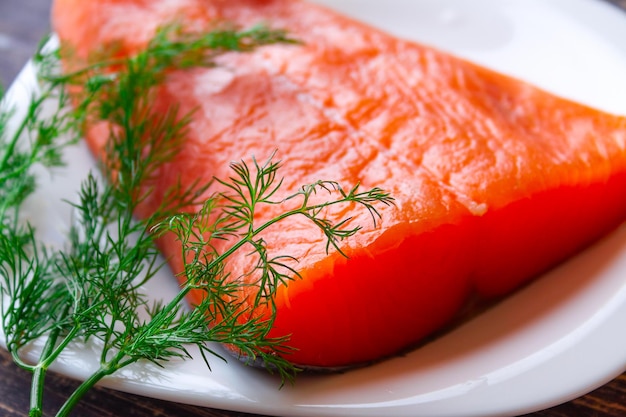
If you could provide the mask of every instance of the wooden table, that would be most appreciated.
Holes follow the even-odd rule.
[[[0,0],[0,83],[6,86],[14,79],[20,69],[34,50],[38,41],[49,29],[48,21],[50,0]],[[122,393],[101,388],[97,388],[88,394],[76,410],[74,415],[88,417],[124,416],[213,417],[241,417],[253,415],[183,405]],[[575,416],[594,417],[610,416],[619,417],[626,416],[626,372],[598,389],[582,397],[557,407],[527,415],[526,417],[571,417]],[[14,417],[26,415],[29,395],[30,374],[18,369],[12,362],[7,352],[0,348],[0,417]],[[78,385],[75,381],[51,373],[47,380],[45,395],[46,406],[56,410],[69,392]],[[626,0],[607,0],[622,8],[626,10]]]

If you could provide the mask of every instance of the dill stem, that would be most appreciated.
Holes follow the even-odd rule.
[[[104,378],[111,375],[120,369],[125,367],[139,360],[139,358],[131,358],[125,361],[122,360],[126,357],[124,350],[120,350],[116,355],[107,362],[101,364],[97,371],[93,373],[78,386],[66,400],[54,417],[67,417],[73,410],[85,394],[91,390],[94,386]]]
[[[79,327],[74,326],[62,340],[61,342],[56,344],[54,350],[47,355],[42,363],[46,368],[52,364],[56,359],[65,349],[76,336],[79,330]],[[58,339],[58,335],[54,335],[54,341],[56,342]]]
[[[41,352],[39,362],[33,369],[33,375],[31,384],[29,417],[39,417],[42,415],[43,405],[43,393],[46,373],[49,365],[52,362],[51,357],[56,357],[58,353],[54,354],[56,342],[57,342],[60,332],[60,328],[56,328],[51,331]]]
[[[67,417],[71,413],[73,409],[87,392],[93,388],[103,377],[110,375],[117,370],[117,367],[112,367],[110,364],[105,367],[102,366],[87,379],[82,382],[72,393],[66,400],[62,406],[57,412],[56,417]]]
[[[43,404],[43,392],[46,372],[47,368],[41,365],[34,368],[32,380],[31,385],[30,400],[30,404],[29,417],[38,417],[42,416]]]

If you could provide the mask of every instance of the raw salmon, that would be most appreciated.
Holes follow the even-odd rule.
[[[367,213],[357,213],[354,222],[366,227],[343,248],[350,258],[325,252],[324,237],[309,224],[296,218],[264,234],[272,254],[290,254],[300,259],[297,268],[302,277],[280,287],[276,298],[277,314],[272,336],[291,335],[290,345],[297,350],[287,358],[297,364],[322,367],[354,365],[382,358],[413,345],[454,319],[471,298],[492,299],[509,293],[617,227],[626,216],[626,120],[555,96],[530,85],[431,48],[396,38],[319,6],[293,0],[56,0],[53,13],[54,28],[62,42],[76,49],[79,60],[108,42],[119,42],[122,53],[131,53],[146,42],[158,26],[178,18],[188,28],[206,28],[216,21],[232,21],[244,27],[263,22],[287,30],[304,44],[267,46],[251,54],[234,54],[221,57],[217,68],[172,73],[154,105],[164,107],[176,102],[183,112],[198,108],[185,147],[175,161],[163,167],[159,188],[140,210],[144,215],[154,209],[165,190],[180,177],[183,182],[229,176],[230,161],[267,159],[275,150],[283,162],[284,192],[292,193],[301,185],[321,179],[336,180],[347,186],[382,187],[396,199],[396,206],[381,208],[382,220],[374,229]],[[165,240],[160,244],[176,272],[182,268],[176,242]],[[107,137],[103,129],[88,128],[85,136],[96,154]],[[231,260],[230,268],[235,271],[252,262],[242,253]],[[260,216],[276,214],[270,208]]]

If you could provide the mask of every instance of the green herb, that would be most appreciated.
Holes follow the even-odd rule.
[[[246,31],[222,30],[201,34],[184,32],[174,25],[160,30],[146,48],[129,58],[104,59],[70,74],[58,75],[53,71],[60,51],[42,51],[36,56],[43,82],[41,95],[32,98],[28,111],[12,134],[6,129],[11,112],[4,109],[0,116],[0,280],[2,324],[7,347],[17,365],[33,373],[30,416],[41,416],[45,373],[71,343],[97,339],[101,348],[98,369],[77,388],[56,415],[66,417],[86,392],[103,378],[132,363],[146,360],[163,367],[168,360],[192,358],[188,346],[196,345],[208,367],[208,355],[221,356],[210,348],[209,342],[227,343],[251,360],[259,359],[286,382],[299,371],[285,359],[287,338],[268,337],[274,316],[241,319],[261,305],[272,311],[274,291],[282,283],[297,277],[290,254],[269,258],[260,232],[291,216],[305,216],[327,236],[327,247],[339,250],[339,241],[358,233],[359,227],[347,227],[349,218],[335,224],[325,219],[324,211],[335,204],[356,204],[370,211],[375,222],[379,215],[374,205],[393,203],[389,195],[378,189],[361,192],[357,185],[346,192],[335,182],[321,181],[298,190],[287,199],[300,198],[301,205],[259,225],[253,218],[260,205],[281,203],[273,199],[281,185],[277,175],[280,165],[272,159],[261,165],[255,160],[252,169],[243,162],[232,165],[233,175],[229,180],[217,180],[228,190],[201,201],[211,184],[196,183],[171,189],[161,207],[151,217],[139,220],[133,217],[136,207],[150,194],[158,168],[175,156],[184,141],[191,115],[181,115],[175,106],[164,114],[154,114],[150,105],[155,89],[172,70],[214,65],[215,56],[226,51],[248,51],[262,45],[279,42],[293,42],[282,32],[259,27]],[[67,246],[59,250],[38,243],[35,229],[20,219],[20,207],[36,187],[35,167],[60,167],[63,148],[77,141],[83,123],[104,119],[112,127],[102,171],[104,179],[93,173],[84,180],[75,204],[76,220],[69,234]],[[183,286],[177,296],[168,302],[151,303],[141,287],[162,267],[152,238],[172,232],[181,242],[185,265]],[[224,274],[224,262],[239,248],[250,247],[257,257],[258,282],[244,284]],[[239,290],[241,285],[255,285],[258,294],[252,307],[247,307],[227,295]],[[23,349],[41,338],[44,344],[37,363],[29,363],[22,358]],[[191,290],[203,292],[202,303],[188,310],[184,299]],[[311,204],[311,195],[322,190],[329,191],[329,202]],[[43,117],[41,111],[51,99],[60,107],[52,116]],[[73,96],[73,105],[70,109],[68,89],[78,86],[82,94]],[[214,242],[225,241],[231,246],[220,252]],[[187,213],[187,207],[201,207],[198,213]]]

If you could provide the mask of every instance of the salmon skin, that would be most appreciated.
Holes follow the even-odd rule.
[[[520,81],[431,48],[394,37],[322,7],[295,0],[55,0],[52,25],[63,43],[74,48],[80,60],[104,43],[116,41],[127,54],[142,46],[160,25],[177,18],[188,28],[202,28],[217,20],[233,22],[245,27],[264,22],[285,29],[303,45],[273,45],[249,54],[223,56],[218,67],[171,74],[154,105],[178,104],[183,112],[197,108],[187,143],[177,159],[162,168],[162,183],[141,209],[145,215],[155,208],[162,193],[179,178],[184,183],[215,176],[226,178],[230,161],[268,158],[275,150],[283,162],[284,190],[295,191],[300,185],[322,179],[385,189],[396,199],[396,206],[381,208],[382,220],[377,228],[367,228],[344,246],[349,258],[325,252],[324,237],[296,218],[264,234],[270,253],[295,255],[300,278],[280,287],[276,297],[277,314],[271,336],[291,335],[289,344],[296,350],[287,357],[295,364],[318,367],[352,366],[387,357],[419,342],[454,319],[470,299],[492,299],[506,295],[611,231],[626,218],[626,119],[565,100]],[[174,271],[182,269],[179,248],[172,239],[159,242]],[[97,154],[107,137],[101,129],[86,129],[86,138]],[[243,253],[230,261],[233,271],[250,262]],[[368,226],[370,220],[360,213],[354,220]]]

